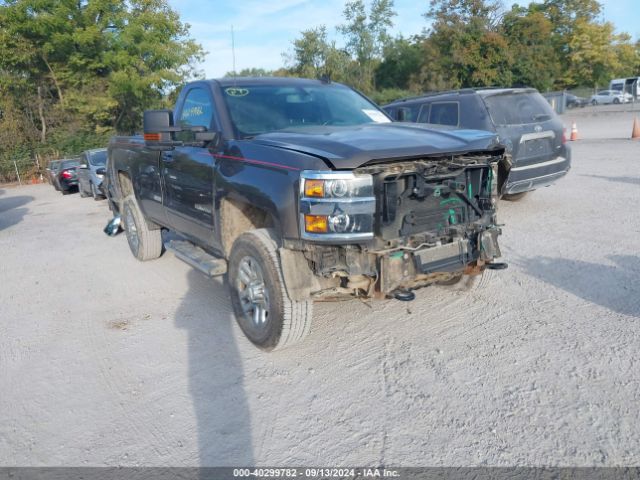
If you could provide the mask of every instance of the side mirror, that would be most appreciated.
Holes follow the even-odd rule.
[[[210,143],[214,145],[218,145],[220,138],[220,134],[215,131],[209,131],[205,132],[195,132],[195,138],[196,142],[202,142],[203,144]]]
[[[172,110],[153,110],[144,112],[143,121],[143,134],[146,146],[151,148],[163,150],[171,149],[176,146],[182,145],[182,142],[178,142],[173,139],[173,133],[181,131],[179,127],[174,127],[173,114]]]
[[[103,167],[99,167],[101,168],[96,169],[96,174],[99,175],[105,175],[106,173],[106,169]]]

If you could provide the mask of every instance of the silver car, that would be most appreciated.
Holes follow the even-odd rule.
[[[104,178],[107,156],[107,149],[95,149],[83,152],[80,157],[80,165],[77,170],[78,180],[78,187],[81,197],[91,196],[96,200],[104,198],[99,188]]]
[[[604,90],[598,92],[591,97],[590,101],[592,105],[605,104],[615,104],[628,103],[630,95],[619,91],[613,90]]]

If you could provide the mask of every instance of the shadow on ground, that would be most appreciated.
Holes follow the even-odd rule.
[[[23,217],[27,214],[28,210],[27,208],[20,208],[34,200],[34,197],[28,196],[16,196],[14,197],[10,197],[0,198],[0,230],[2,230],[12,226],[22,221]],[[6,190],[0,190],[0,196],[4,195]]]
[[[582,175],[580,176],[588,177],[605,180],[612,182],[621,183],[625,183],[633,185],[637,185],[640,186],[640,177],[622,176],[612,177],[597,175]]]
[[[524,268],[527,273],[537,278],[593,303],[622,314],[640,318],[640,286],[635,282],[640,272],[640,257],[625,255],[611,255],[606,257],[615,265],[607,265],[561,258],[537,257],[515,262]]]
[[[253,465],[253,457],[249,408],[244,392],[242,363],[232,327],[233,318],[229,298],[214,295],[215,290],[222,286],[192,269],[188,274],[189,289],[176,313],[176,325],[180,328],[187,330],[189,338],[189,388],[197,420],[199,452],[199,465],[203,467],[216,466],[240,466]]]

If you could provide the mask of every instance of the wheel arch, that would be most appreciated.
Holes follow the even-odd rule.
[[[229,257],[233,244],[238,237],[244,233],[253,230],[264,228],[272,229],[278,236],[281,240],[281,229],[275,215],[266,208],[255,204],[243,199],[235,197],[227,196],[220,201],[219,214],[219,220],[220,242],[224,253],[227,258]]]

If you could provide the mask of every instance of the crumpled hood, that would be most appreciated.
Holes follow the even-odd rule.
[[[322,126],[290,129],[259,135],[253,138],[254,143],[305,153],[325,159],[337,169],[353,169],[375,160],[379,161],[422,156],[434,156],[446,154],[458,154],[476,151],[487,151],[501,148],[494,133],[478,130],[458,130],[438,129],[414,123],[398,123],[373,124],[345,127]]]

